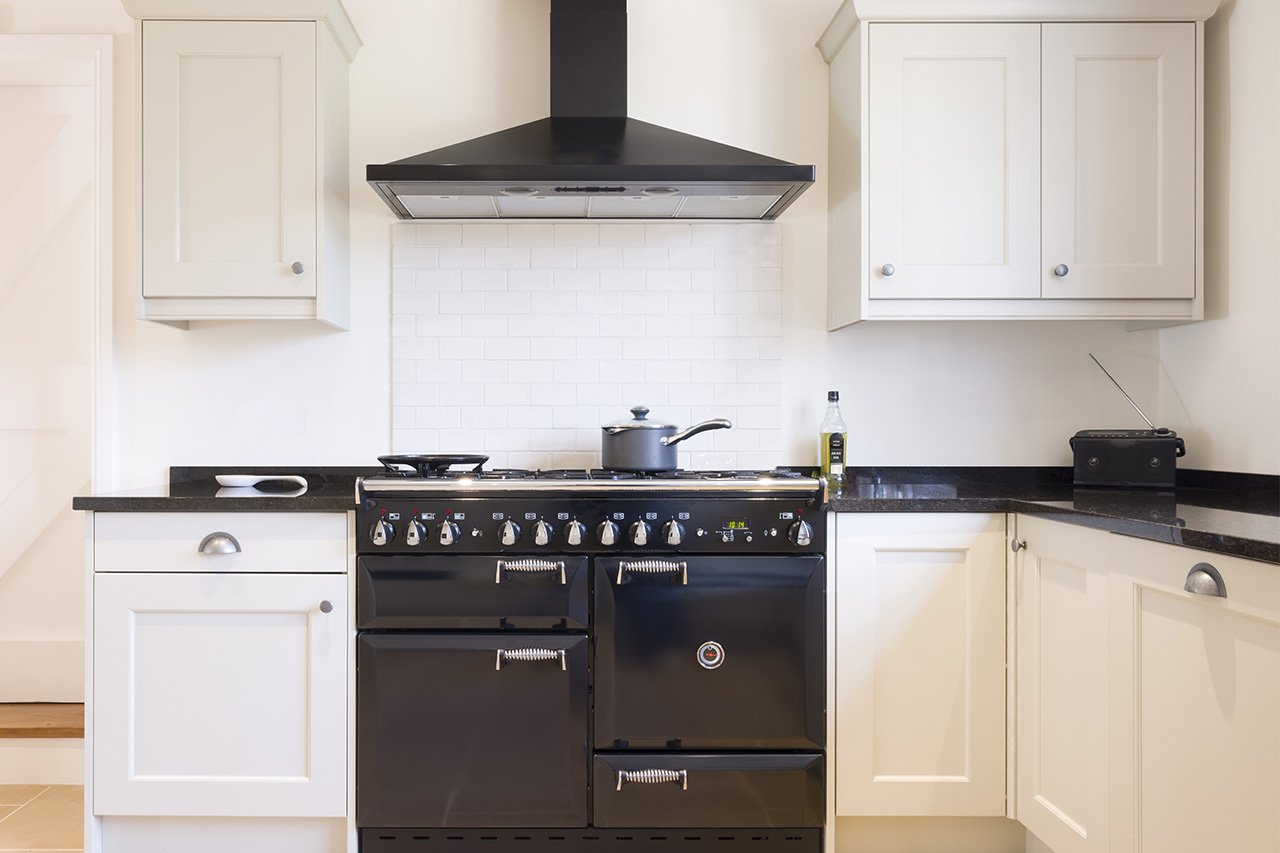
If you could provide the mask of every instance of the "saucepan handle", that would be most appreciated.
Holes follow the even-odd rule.
[[[704,421],[689,427],[672,435],[661,438],[660,443],[664,446],[669,446],[702,432],[715,429],[727,429],[732,427],[730,420],[717,418]]]

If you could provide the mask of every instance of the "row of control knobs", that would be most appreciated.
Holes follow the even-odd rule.
[[[669,546],[678,546],[685,542],[686,533],[684,525],[674,519],[662,525],[659,542]],[[384,546],[395,540],[396,530],[392,522],[380,518],[373,526],[369,536],[375,546]],[[620,541],[621,529],[618,524],[610,520],[604,520],[595,529],[596,539],[601,546],[613,546]],[[426,525],[415,518],[408,522],[404,533],[405,544],[411,547],[420,546],[430,535]],[[505,520],[498,527],[498,540],[502,546],[513,546],[520,541],[522,529],[514,520]],[[439,523],[436,533],[437,542],[444,547],[454,545],[461,536],[460,526],[449,520]],[[792,523],[787,532],[790,541],[799,546],[808,546],[812,540],[812,528],[806,521],[799,520]],[[651,525],[644,521],[637,521],[628,526],[627,535],[632,545],[643,546],[649,544],[652,532]],[[587,528],[581,521],[573,520],[564,525],[564,542],[570,546],[582,546],[587,535]],[[554,537],[554,527],[545,520],[538,520],[533,524],[532,539],[534,546],[548,546]],[[698,535],[705,535],[705,531],[700,529]]]

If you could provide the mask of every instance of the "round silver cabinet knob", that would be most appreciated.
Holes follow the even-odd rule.
[[[1053,274],[1058,277],[1066,277],[1069,273],[1069,267],[1065,264],[1059,264],[1053,268]]]
[[[882,265],[881,272],[884,277],[892,277],[896,272],[896,267],[892,264],[886,264]]]
[[[333,611],[333,604],[328,600],[322,600],[319,605],[319,608],[322,613],[329,613]]]
[[[456,523],[446,520],[440,524],[438,541],[441,546],[450,546],[456,543],[460,534],[460,528]]]
[[[647,545],[651,530],[650,525],[643,521],[635,521],[630,528],[630,538],[632,543],[637,546],[642,546]]]
[[[617,543],[619,532],[619,528],[617,524],[612,521],[606,520],[599,524],[596,531],[597,539],[602,546],[612,546]]]
[[[572,520],[566,524],[564,531],[565,539],[566,543],[571,546],[578,546],[582,544],[587,534],[586,528],[584,524],[576,520]]]
[[[511,520],[506,520],[499,526],[499,540],[502,545],[507,546],[514,545],[519,539],[521,534],[521,530],[518,524]]]
[[[543,520],[539,520],[534,524],[533,535],[534,544],[538,546],[545,546],[549,544],[553,535],[553,528],[551,524]]]
[[[305,267],[300,261],[296,261],[291,264],[290,268],[292,272],[296,275],[302,275],[305,271]]]

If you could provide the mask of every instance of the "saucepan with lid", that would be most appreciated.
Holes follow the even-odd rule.
[[[602,465],[605,469],[635,472],[657,472],[677,469],[677,443],[707,430],[732,428],[731,422],[725,419],[710,419],[679,430],[676,425],[647,419],[649,408],[637,405],[631,409],[633,418],[613,422],[602,426]]]

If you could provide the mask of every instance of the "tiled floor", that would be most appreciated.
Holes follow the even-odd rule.
[[[26,853],[41,853],[79,851],[83,850],[83,788],[79,786],[0,785],[0,853],[19,851]]]

